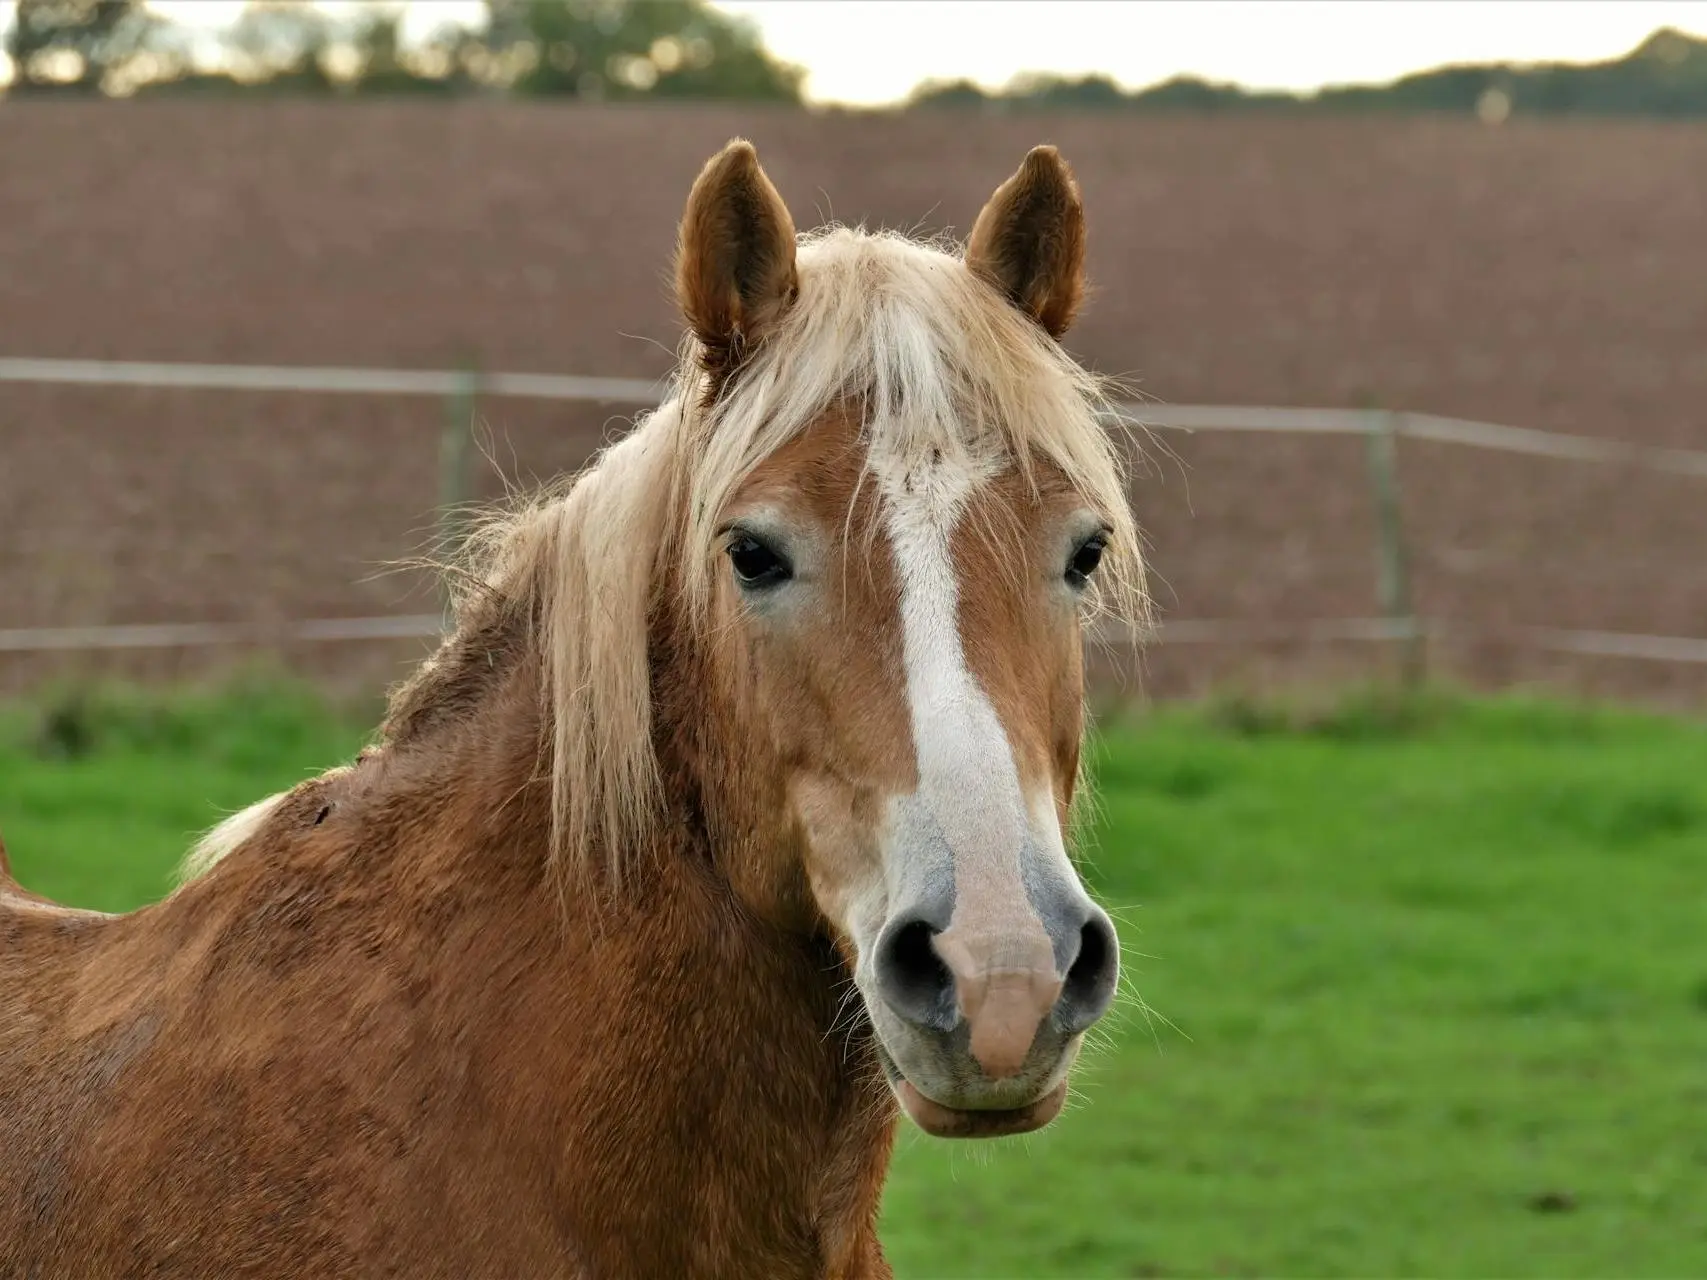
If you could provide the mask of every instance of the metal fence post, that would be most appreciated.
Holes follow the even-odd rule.
[[[463,549],[465,507],[468,497],[468,454],[481,383],[479,370],[471,364],[458,371],[455,388],[447,399],[439,446],[439,493],[438,556],[447,559],[453,558]]]
[[[1392,411],[1376,409],[1368,413],[1368,456],[1378,535],[1378,596],[1380,607],[1400,645],[1400,672],[1402,685],[1409,690],[1419,687],[1426,675],[1424,636],[1411,601],[1407,554],[1403,531],[1398,480],[1396,439],[1401,428],[1400,415]]]

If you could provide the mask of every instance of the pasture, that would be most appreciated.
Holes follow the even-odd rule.
[[[1707,893],[1707,726],[1622,711],[1534,701],[1431,696],[1399,703],[1363,695],[1303,709],[1229,701],[1108,722],[1094,749],[1099,811],[1088,846],[1088,880],[1121,921],[1129,983],[1156,1015],[1130,1001],[1078,1075],[1073,1110],[1042,1134],[985,1146],[942,1144],[904,1126],[885,1202],[883,1237],[899,1277],[988,1277],[1217,1275],[1670,1276],[1707,1274]],[[24,885],[70,904],[122,911],[162,896],[191,837],[224,813],[353,754],[377,708],[331,706],[292,686],[254,680],[216,693],[88,693],[0,710],[0,829]]]

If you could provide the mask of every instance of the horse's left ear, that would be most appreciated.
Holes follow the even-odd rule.
[[[966,253],[967,265],[999,290],[1054,337],[1059,338],[1072,324],[1084,295],[1085,226],[1082,202],[1071,170],[1053,146],[1038,146],[1030,151],[1016,173],[997,189],[976,219]]]
[[[728,375],[777,322],[798,293],[795,228],[785,203],[758,163],[756,151],[748,141],[734,140],[706,164],[692,189],[680,227],[676,271],[677,298],[685,317],[703,346],[705,365],[715,375]]]

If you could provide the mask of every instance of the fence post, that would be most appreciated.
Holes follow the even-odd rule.
[[[1398,477],[1396,439],[1401,426],[1397,412],[1375,408],[1369,412],[1368,455],[1378,534],[1378,595],[1381,612],[1392,625],[1400,645],[1400,672],[1402,685],[1409,691],[1421,686],[1426,674],[1424,637],[1411,600],[1407,556],[1402,526]]]
[[[469,363],[458,372],[454,389],[447,400],[439,447],[439,483],[438,556],[447,559],[453,558],[462,550],[468,479],[468,453],[481,382],[478,368]]]

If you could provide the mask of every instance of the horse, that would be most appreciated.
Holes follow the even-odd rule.
[[[445,639],[392,694],[380,727],[354,759],[235,814],[201,839],[168,897],[126,915],[69,910],[27,894],[0,868],[0,1273],[9,1276],[883,1277],[891,1274],[876,1233],[880,1195],[900,1117],[943,1139],[1024,1134],[1058,1117],[1084,1036],[1112,1004],[1119,978],[1119,939],[1069,855],[1086,729],[1083,645],[1093,618],[1141,621],[1147,604],[1122,447],[1105,427],[1108,386],[1061,346],[1085,294],[1083,205],[1075,175],[1052,147],[1036,147],[984,205],[965,243],[834,225],[801,234],[751,145],[738,138],[704,164],[680,220],[673,276],[685,334],[666,400],[574,477],[488,513],[446,573],[454,608]]]

